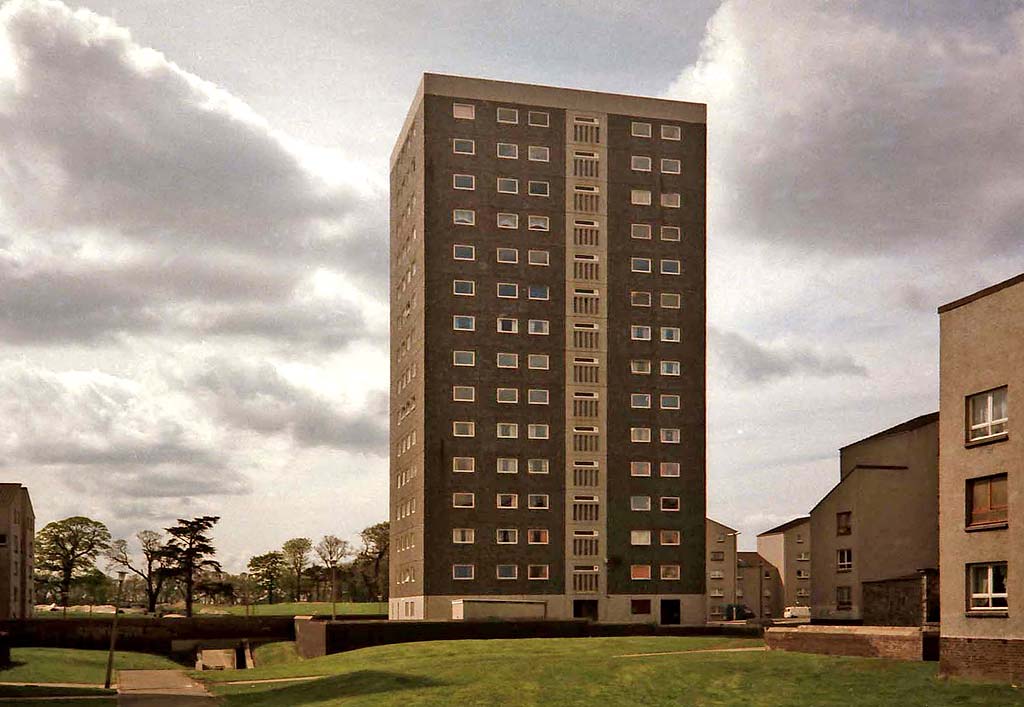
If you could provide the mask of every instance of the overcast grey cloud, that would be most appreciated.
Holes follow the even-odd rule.
[[[769,382],[798,374],[820,377],[843,375],[867,376],[866,368],[855,362],[849,354],[837,353],[823,354],[809,349],[795,348],[784,345],[767,346],[733,332],[721,331],[712,327],[708,331],[711,357],[728,371],[742,380],[753,383]]]

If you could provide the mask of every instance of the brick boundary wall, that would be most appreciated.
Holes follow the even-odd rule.
[[[950,637],[940,637],[940,675],[960,676],[1002,680],[1018,685],[1024,685],[1024,639],[997,639]]]
[[[910,627],[836,626],[806,625],[798,627],[775,627],[765,630],[765,640],[769,649],[830,655],[886,658],[907,661],[921,661],[924,655],[925,643],[925,633],[922,629]]]
[[[651,624],[613,624],[593,623],[583,620],[556,621],[552,620],[519,621],[388,621],[334,622],[297,618],[295,622],[296,649],[303,658],[310,658],[373,646],[437,640],[459,640],[620,636],[716,636],[756,638],[761,636],[761,629],[756,626],[662,626]]]

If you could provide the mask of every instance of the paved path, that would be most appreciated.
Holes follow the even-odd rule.
[[[686,650],[662,652],[627,654],[619,655],[613,657],[620,658],[645,657],[655,656],[712,653],[747,652],[762,652],[768,650],[767,646],[759,646],[755,647],[748,647],[717,649]]]
[[[83,689],[101,689],[105,686],[101,683],[83,683],[61,682],[0,682],[0,686],[33,687],[55,687]]]
[[[209,707],[214,699],[206,690],[204,686],[188,677],[182,670],[119,670],[118,675],[118,706],[123,707]]]

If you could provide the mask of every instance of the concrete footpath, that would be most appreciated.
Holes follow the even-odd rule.
[[[210,695],[202,684],[188,677],[183,671],[173,670],[119,670],[118,675],[118,705],[122,707],[187,707],[191,705],[208,707],[214,703],[214,697]]]

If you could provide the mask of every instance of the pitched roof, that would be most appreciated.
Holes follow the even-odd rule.
[[[938,421],[939,417],[939,411],[922,415],[852,443],[842,446],[840,450],[874,439],[910,431],[932,424]]]
[[[707,516],[706,521],[707,522],[713,523],[727,530],[736,533],[736,529],[730,527]]]
[[[760,537],[780,533],[809,521],[811,516],[802,516],[789,521],[783,524],[771,529],[758,534],[757,537]]]
[[[939,314],[947,312],[985,297],[1001,290],[1024,282],[1024,273],[1018,275],[980,290],[974,293],[941,306],[937,310]]]

